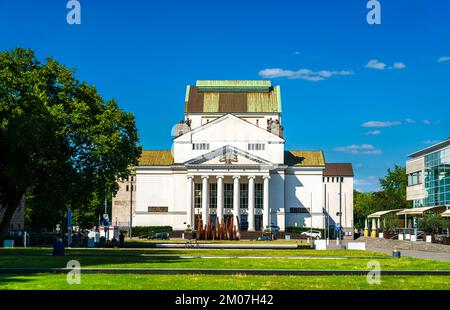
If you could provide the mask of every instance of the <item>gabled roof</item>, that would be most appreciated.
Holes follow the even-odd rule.
[[[145,150],[141,152],[143,153],[139,159],[138,164],[140,166],[169,166],[173,164],[174,163],[174,159],[171,151],[169,150]]]
[[[281,113],[281,101],[280,86],[272,87],[270,81],[197,81],[196,86],[188,86],[186,91],[185,108],[185,113]]]
[[[183,140],[186,136],[190,136],[208,128],[215,125],[228,119],[233,119],[243,123],[244,124],[248,125],[255,129],[268,134],[268,135],[273,136],[274,139],[281,141],[285,141],[285,139],[256,125],[246,120],[229,113],[227,113],[215,119],[210,122],[204,124],[190,131],[185,133],[182,135],[175,138],[174,141],[178,141]]]
[[[289,151],[285,151],[284,156],[284,161],[285,165],[299,167],[309,167],[307,166],[316,167],[325,166],[325,162],[324,155],[322,151],[310,151],[293,150]]]
[[[354,176],[353,168],[351,163],[326,163],[325,168],[323,172],[323,176]]]
[[[268,166],[272,164],[266,160],[235,147],[230,145],[226,145],[212,151],[189,160],[184,164],[189,165],[200,165],[211,161],[212,160],[219,158],[220,165],[233,165],[237,166],[242,164],[238,160],[238,156],[246,159],[250,162],[244,163],[244,165],[263,165]],[[228,157],[229,163],[226,163]]]

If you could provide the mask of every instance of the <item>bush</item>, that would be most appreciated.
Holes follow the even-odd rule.
[[[309,227],[301,227],[289,226],[291,227],[287,227],[285,231],[291,233],[301,233],[307,231],[312,230],[316,230],[321,232],[322,236],[324,236],[324,229],[320,228],[315,228],[313,227],[312,229]]]
[[[133,237],[137,237],[147,235],[153,235],[157,233],[168,232],[172,232],[173,230],[171,226],[135,226],[137,227],[132,227],[132,235]]]
[[[448,228],[450,225],[449,220],[444,218],[439,214],[428,214],[423,217],[424,218],[419,219],[418,223],[417,224],[418,229],[422,230],[427,233],[432,233],[437,232],[441,229]]]

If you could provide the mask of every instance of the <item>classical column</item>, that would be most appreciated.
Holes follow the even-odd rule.
[[[202,176],[202,217],[203,227],[208,224],[209,217],[208,198],[208,176]]]
[[[248,231],[254,231],[255,229],[255,176],[249,176],[248,179],[248,227]]]
[[[240,208],[240,183],[239,181],[240,177],[238,176],[233,176],[234,181],[233,186],[233,220],[236,221],[236,215],[238,218],[240,224],[239,206]]]
[[[270,176],[264,176],[263,179],[264,179],[263,192],[263,229],[264,229],[270,225],[270,219],[269,200],[269,182]]]
[[[217,217],[219,221],[222,225],[223,221],[224,209],[224,194],[223,190],[224,190],[223,186],[224,182],[224,177],[222,176],[217,176]]]
[[[194,229],[193,222],[193,200],[192,196],[193,192],[193,176],[188,176],[187,179],[187,214],[186,225],[190,225],[190,229]]]

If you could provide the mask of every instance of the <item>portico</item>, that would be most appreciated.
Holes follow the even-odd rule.
[[[188,172],[187,179],[187,195],[186,199],[187,209],[187,216],[186,223],[192,227],[197,227],[199,224],[199,219],[205,225],[211,220],[212,225],[215,225],[216,217],[220,224],[224,224],[225,218],[239,219],[239,224],[249,231],[261,230],[270,225],[269,194],[269,182],[270,176],[268,171],[251,174],[241,173],[230,171],[219,173],[212,171],[207,174],[203,172]]]

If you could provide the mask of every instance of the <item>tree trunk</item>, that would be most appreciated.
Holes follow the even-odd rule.
[[[15,197],[9,201],[10,202],[6,205],[6,209],[2,220],[0,224],[0,240],[3,245],[3,239],[4,241],[7,236],[9,227],[10,227],[10,223],[13,216],[20,203],[22,195],[13,195],[17,197]]]

